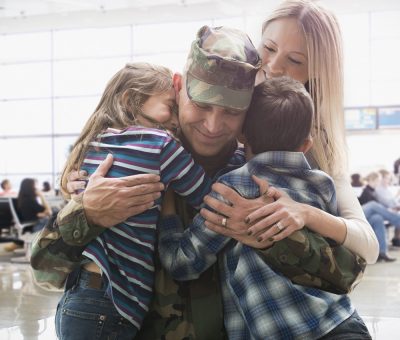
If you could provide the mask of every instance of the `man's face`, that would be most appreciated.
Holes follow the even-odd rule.
[[[179,121],[181,130],[185,138],[190,145],[191,149],[198,155],[203,156],[216,156],[233,142],[237,137],[241,131],[246,111],[242,110],[235,110],[218,106],[194,102],[188,96],[184,82],[177,98],[179,106]]]

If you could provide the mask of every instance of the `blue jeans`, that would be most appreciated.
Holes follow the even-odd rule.
[[[133,339],[138,329],[118,313],[107,293],[107,285],[104,281],[100,289],[88,288],[89,276],[87,271],[81,270],[76,283],[70,288],[65,291],[58,305],[55,320],[55,326],[57,335],[60,340],[93,340],[97,339],[106,340],[119,339],[117,340]]]
[[[381,253],[387,253],[388,249],[387,242],[387,233],[386,228],[384,222],[388,221],[395,226],[396,230],[400,228],[400,214],[390,211],[385,207],[381,204],[375,201],[370,201],[362,206],[365,215],[367,220],[372,227],[377,237],[379,245],[380,250],[378,251]]]
[[[330,332],[324,336],[319,339],[321,340],[373,340],[365,324],[361,318],[356,311],[355,311],[348,319],[344,321],[335,328]]]

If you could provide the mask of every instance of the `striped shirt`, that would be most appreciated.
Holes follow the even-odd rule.
[[[159,248],[161,261],[176,280],[190,280],[195,279],[218,259],[224,307],[224,323],[230,339],[316,339],[328,333],[353,313],[354,309],[347,295],[337,295],[313,288],[296,285],[287,278],[273,271],[252,248],[205,228],[204,219],[198,214],[189,228],[183,231],[178,219],[164,219],[160,227]],[[336,198],[334,184],[331,178],[319,170],[312,170],[302,153],[292,152],[266,152],[256,156],[245,165],[220,177],[218,181],[232,187],[243,197],[254,198],[260,195],[258,187],[250,177],[254,175],[268,180],[269,184],[283,190],[296,201],[306,203],[334,214],[337,213]],[[216,192],[211,192],[211,196],[223,200]]]
[[[154,248],[156,237],[156,226],[160,211],[162,198],[158,198],[153,207],[141,214],[133,216],[105,231],[88,245],[83,254],[97,264],[106,276],[108,283],[108,292],[118,312],[139,329],[143,319],[148,311],[153,292],[154,278]],[[187,201],[195,208],[199,208],[205,194],[209,192],[211,183],[200,166],[195,164],[192,158],[177,141],[164,131],[136,126],[132,126],[123,130],[109,129],[91,143],[82,167],[91,175],[110,152],[115,160],[106,177],[118,177],[146,173],[159,175],[167,190],[170,185],[176,193],[186,197]]]

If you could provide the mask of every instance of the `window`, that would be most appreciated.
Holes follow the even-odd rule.
[[[51,66],[50,62],[39,62],[35,63],[26,63],[18,64],[0,65],[0,99],[27,98],[37,98],[44,97],[49,98],[51,95]]]
[[[93,113],[100,99],[100,96],[89,96],[91,97],[75,98],[59,98],[54,100],[54,134],[79,134],[90,115]]]
[[[0,102],[0,120],[3,124],[0,124],[0,135],[6,136],[19,135],[27,135],[50,134],[52,129],[51,101],[50,99],[40,100],[13,100]]]
[[[97,57],[124,56],[128,57],[131,52],[130,37],[131,39],[131,30],[130,26],[125,26],[121,27],[104,28],[90,29],[81,29],[57,31],[54,32],[54,59]]]

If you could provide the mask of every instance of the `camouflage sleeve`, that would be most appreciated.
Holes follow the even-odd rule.
[[[346,294],[353,290],[355,286],[359,283],[363,275],[366,265],[365,260],[353,253],[345,247],[325,238],[318,234],[313,232],[306,227],[284,239],[275,243],[272,247],[257,251],[268,265],[277,272],[283,274],[296,284],[313,287],[326,291],[338,294]]]
[[[86,218],[82,202],[83,193],[73,198],[69,202],[57,215],[57,222],[61,236],[65,243],[70,245],[81,246],[89,243],[93,239],[103,232],[105,228],[94,225],[89,225]]]
[[[87,243],[101,233],[104,229],[98,227],[92,228],[87,224],[80,196],[77,200],[71,200],[66,207],[61,210],[56,217],[51,218],[35,239],[32,246],[31,260],[30,261],[34,271],[35,281],[40,284],[45,283],[57,288],[62,288],[69,273],[79,266],[84,259],[82,253],[85,248]]]

